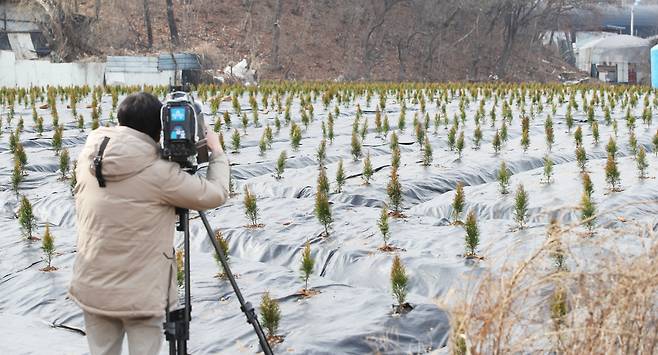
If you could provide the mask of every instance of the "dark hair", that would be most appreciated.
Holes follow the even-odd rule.
[[[122,102],[118,108],[117,117],[120,125],[132,128],[148,135],[157,142],[160,140],[161,125],[160,116],[160,112],[162,104],[157,97],[149,93],[143,92],[129,94]]]

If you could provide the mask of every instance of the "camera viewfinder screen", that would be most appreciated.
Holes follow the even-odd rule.
[[[186,113],[185,111],[185,107],[174,107],[170,109],[170,113],[171,121],[174,122],[184,122],[185,120]]]

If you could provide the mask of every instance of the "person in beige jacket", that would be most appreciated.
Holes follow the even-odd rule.
[[[127,334],[130,354],[157,354],[162,344],[163,324],[167,300],[171,308],[177,304],[176,268],[173,247],[176,217],[175,207],[199,210],[214,208],[224,203],[229,197],[229,165],[216,134],[207,128],[206,136],[211,154],[206,176],[191,175],[180,169],[179,164],[161,159],[158,142],[161,130],[160,113],[161,103],[155,96],[145,93],[136,93],[125,98],[117,111],[119,126],[98,128],[90,133],[79,157],[76,171],[77,183],[75,191],[77,226],[77,253],[68,295],[83,309],[87,338],[92,355],[120,354],[124,335]],[[102,167],[98,178],[94,163],[105,137],[109,138],[102,156]]]

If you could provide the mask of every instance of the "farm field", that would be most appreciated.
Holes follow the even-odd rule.
[[[259,308],[264,292],[279,303],[281,317],[275,337],[274,353],[313,354],[410,353],[482,353],[539,352],[584,353],[586,344],[590,353],[656,353],[658,324],[657,300],[658,162],[658,95],[644,87],[600,87],[527,84],[402,84],[266,83],[258,87],[200,86],[193,95],[202,103],[206,121],[221,134],[231,166],[233,198],[207,215],[228,245],[231,267],[246,298]],[[0,330],[14,339],[0,344],[1,353],[39,354],[55,348],[66,354],[87,353],[82,312],[66,295],[75,256],[76,236],[74,198],[72,191],[73,166],[89,132],[97,126],[116,125],[116,106],[133,88],[104,88],[0,89],[0,200]],[[191,212],[192,315],[190,347],[191,353],[254,353],[259,345],[218,265],[200,219]],[[47,226],[55,241],[50,270],[43,247]],[[313,260],[307,289],[301,268],[306,246]],[[246,215],[245,196],[255,196],[257,214]],[[29,201],[33,216],[30,232],[21,201]],[[163,99],[166,88],[147,88]],[[182,236],[177,234],[174,245],[182,248]]]

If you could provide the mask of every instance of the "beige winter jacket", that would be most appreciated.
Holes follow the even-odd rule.
[[[170,306],[175,305],[177,300],[176,274],[173,247],[176,217],[174,206],[197,210],[214,208],[224,203],[229,195],[229,166],[224,152],[212,156],[205,179],[182,171],[177,164],[160,159],[158,145],[147,135],[127,127],[98,128],[90,134],[76,164],[77,184],[75,188],[77,223],[77,252],[69,295],[84,311],[112,317],[147,317],[164,315],[168,291]],[[93,160],[105,135],[110,139],[103,156],[102,173],[106,180],[106,187],[101,189],[95,176]]]

